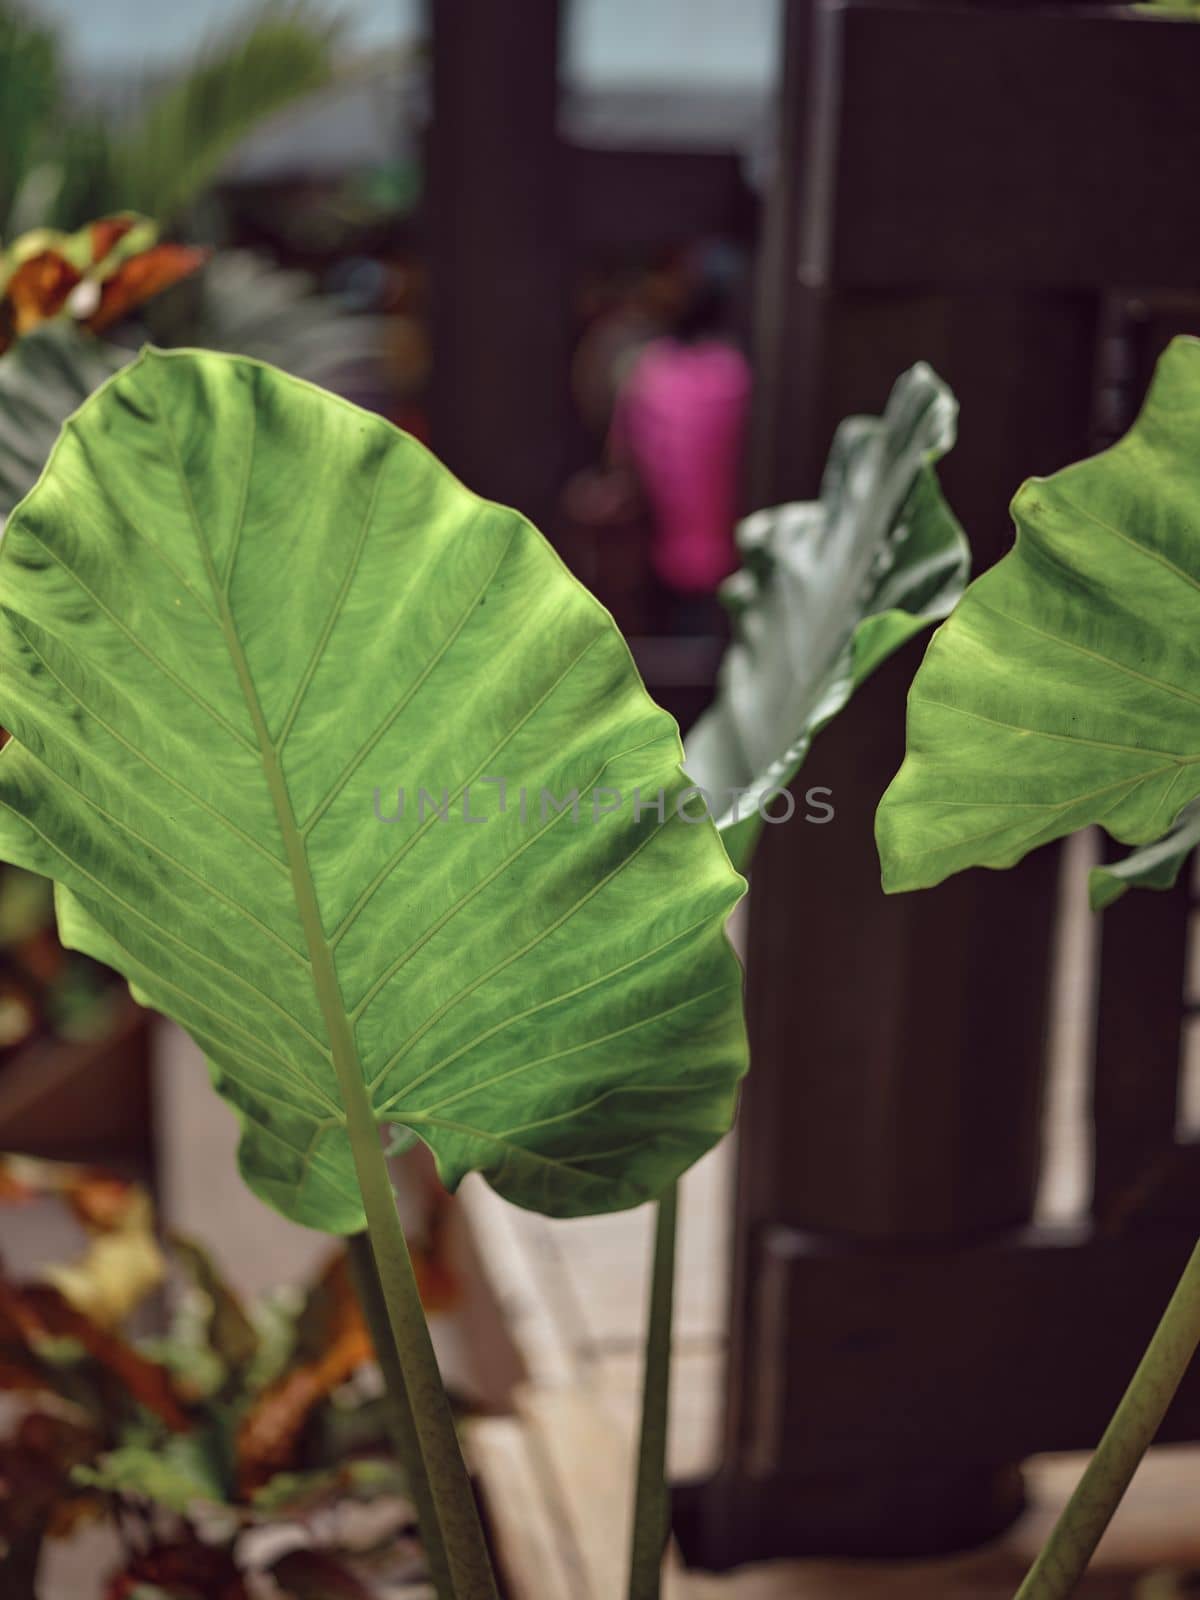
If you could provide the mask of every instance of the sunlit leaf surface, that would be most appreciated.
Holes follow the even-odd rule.
[[[142,1000],[180,1021],[206,1050],[216,1084],[242,1118],[241,1169],[254,1190],[291,1217],[333,1232],[364,1226],[340,1084],[366,1097],[371,1117],[418,1132],[451,1188],[475,1169],[516,1202],[562,1215],[626,1206],[660,1192],[728,1127],[745,1054],[739,970],[723,928],[741,886],[709,821],[691,821],[674,803],[686,786],[675,723],[648,699],[616,627],[523,518],[469,494],[425,450],[381,420],[265,366],[214,354],[149,352],[110,381],[66,427],[45,476],[9,520],[0,557],[0,720],[15,736],[0,755],[0,853],[54,879],[64,940],[124,972]]]
[[[1037,846],[1095,822],[1125,844],[1148,845],[1191,819],[1186,809],[1200,787],[1200,340],[1177,339],[1160,361],[1143,413],[1128,434],[1105,453],[1023,486],[1012,504],[1018,539],[1012,552],[975,582],[931,644],[910,692],[907,758],[879,808],[878,836],[886,889],[902,890],[931,885],[968,866],[1008,867]],[[1181,859],[1176,841],[1093,882],[1093,895],[1100,904],[1145,872],[1152,880]]]

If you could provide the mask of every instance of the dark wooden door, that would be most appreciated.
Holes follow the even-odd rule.
[[[1200,1225],[1195,1153],[1176,1133],[1190,891],[1129,898],[1105,915],[1094,983],[1099,1044],[1090,1067],[1096,1180],[1089,1212],[1067,1229],[1035,1221],[1061,852],[1052,846],[1006,874],[973,872],[921,896],[883,897],[871,828],[876,803],[902,757],[904,694],[925,642],[918,641],[879,674],[817,744],[802,777],[833,789],[834,825],[767,829],[753,873],[747,965],[753,1065],[743,1101],[724,1462],[714,1479],[679,1495],[679,1530],[692,1560],[718,1566],[779,1554],[913,1554],[952,1549],[992,1535],[1021,1508],[1020,1460],[1034,1451],[1092,1445],[1122,1390]],[[848,412],[878,412],[897,373],[926,358],[959,394],[960,440],[940,472],[982,570],[1009,547],[1008,500],[1026,475],[1051,471],[1091,449],[1111,370],[1121,370],[1121,404],[1134,399],[1147,365],[1128,311],[1131,289],[1193,290],[1200,278],[1200,213],[1191,200],[1200,152],[1200,28],[1115,9],[909,3],[898,0],[788,0],[780,160],[764,252],[753,503],[813,496],[834,426]],[[1166,1437],[1200,1437],[1200,1379],[1190,1380],[1170,1415]]]

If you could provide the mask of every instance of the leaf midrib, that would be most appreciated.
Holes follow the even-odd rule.
[[[330,1053],[342,1100],[341,1113],[354,1145],[377,1137],[375,1118],[369,1101],[330,946],[326,939],[307,853],[291,803],[290,794],[229,603],[230,570],[226,582],[221,582],[199,519],[179,448],[168,418],[161,411],[156,413],[167,437],[220,622],[223,639],[237,677],[255,735],[263,771],[283,841],[298,916],[305,943],[315,993],[326,1028]],[[233,545],[237,549],[245,516],[247,495],[243,494]],[[253,464],[253,440],[247,456],[246,478],[248,484]]]

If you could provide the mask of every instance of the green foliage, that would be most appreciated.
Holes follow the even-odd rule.
[[[12,1407],[0,1443],[0,1453],[17,1459],[33,1445],[54,1473],[44,1483],[47,1516],[88,1489],[188,1516],[202,1507],[221,1511],[230,1538],[240,1529],[315,1511],[351,1499],[405,1498],[409,1490],[401,1468],[377,1455],[384,1433],[379,1407],[354,1381],[372,1351],[341,1252],[334,1254],[304,1293],[282,1291],[247,1310],[210,1256],[194,1243],[174,1239],[171,1250],[187,1281],[163,1336],[137,1342],[44,1287],[11,1282],[0,1273],[0,1389],[20,1393],[27,1415]],[[56,1195],[76,1213],[102,1215],[107,1238],[153,1222],[145,1194],[95,1170],[6,1156],[0,1165],[4,1196],[14,1205],[34,1194]],[[43,1269],[57,1283],[72,1274],[79,1285],[89,1258]],[[156,1280],[142,1280],[140,1293],[123,1297],[125,1321],[131,1318]],[[70,1426],[55,1421],[67,1401]],[[13,1530],[0,1516],[0,1539]]]
[[[1161,357],[1144,410],[1126,437],[1100,455],[1023,486],[1012,504],[1018,539],[1012,552],[975,582],[932,642],[910,692],[907,758],[878,810],[878,839],[887,890],[922,888],[970,866],[1008,867],[1037,846],[1095,822],[1126,844],[1149,845],[1179,826],[1177,837],[1094,879],[1093,898],[1102,905],[1135,880],[1162,886],[1171,880],[1196,831],[1191,803],[1200,793],[1198,626],[1200,622],[1200,459],[1195,448],[1200,409],[1200,342],[1181,337]]]
[[[117,129],[103,117],[68,103],[54,35],[30,23],[18,9],[0,0],[0,140],[6,157],[0,176],[0,236],[42,225],[73,228],[106,211],[141,209],[166,226],[176,221],[213,180],[239,141],[269,116],[331,81],[338,28],[323,8],[306,0],[266,0],[232,31],[214,41],[191,68],[148,96],[131,124]]]
[[[8,0],[0,0],[0,152],[0,237],[4,232],[23,176],[31,170],[41,154],[54,114],[61,103],[62,91],[57,42],[53,33],[34,21],[23,7]]]
[[[44,478],[9,521],[2,550],[6,606],[0,632],[0,718],[15,736],[0,756],[0,851],[16,863],[55,878],[62,938],[127,975],[140,998],[190,1029],[242,1123],[241,1170],[258,1194],[296,1220],[339,1233],[364,1226],[346,1121],[399,1122],[421,1134],[449,1187],[479,1169],[511,1200],[561,1215],[617,1208],[660,1192],[728,1128],[745,1056],[739,971],[723,929],[741,887],[711,826],[673,814],[685,784],[675,724],[647,698],[616,627],[521,517],[471,496],[416,443],[378,419],[264,366],[214,355],[146,353],[87,403],[63,433]],[[580,789],[582,816],[540,803]],[[457,814],[416,808],[421,785]],[[465,790],[488,826],[462,821]],[[410,802],[398,824],[391,798],[402,784]],[[599,810],[609,788],[627,797],[616,811]]]
[[[248,21],[212,47],[185,75],[149,100],[132,130],[114,143],[113,204],[145,212],[165,223],[173,220],[213,179],[238,142],[268,116],[330,82],[336,27],[308,0],[268,0]]]
[[[342,1498],[373,1498],[379,1495],[401,1496],[407,1493],[407,1485],[402,1471],[395,1463],[378,1458],[361,1458],[347,1461],[340,1465],[303,1471],[277,1473],[252,1496],[251,1503],[254,1512],[263,1517],[296,1515],[335,1493]]]
[[[227,1495],[207,1440],[202,1433],[188,1433],[155,1440],[153,1444],[126,1444],[101,1454],[94,1463],[76,1466],[72,1476],[78,1485],[122,1496],[145,1500],[184,1516],[201,1504],[221,1504]]]
[[[726,585],[723,596],[735,616],[735,638],[721,666],[718,698],[687,739],[687,767],[693,778],[725,807],[717,824],[736,867],[745,868],[762,827],[757,803],[795,777],[817,732],[846,704],[856,687],[905,641],[953,608],[966,580],[970,554],[961,530],[941,495],[933,465],[953,444],[957,406],[948,388],[922,363],[897,380],[882,418],[847,418],[836,433],[817,502],[782,506],[753,514],[738,529],[745,565]],[[726,798],[735,788],[747,791],[734,806]]]

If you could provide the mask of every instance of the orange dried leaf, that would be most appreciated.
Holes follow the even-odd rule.
[[[32,257],[16,268],[7,284],[6,297],[10,305],[14,333],[19,338],[40,324],[61,314],[71,293],[82,280],[82,276],[58,251],[46,250]]]
[[[111,252],[115,245],[137,225],[138,219],[134,213],[124,213],[100,219],[91,223],[88,228],[91,245],[91,254],[93,263],[99,263]]]
[[[48,1374],[33,1361],[19,1354],[0,1351],[0,1391],[23,1393],[53,1392],[53,1386]]]
[[[300,1323],[301,1360],[262,1392],[242,1418],[237,1437],[238,1484],[240,1493],[248,1497],[272,1476],[292,1464],[301,1433],[314,1407],[362,1366],[374,1359],[373,1345],[351,1282],[346,1256],[342,1252],[329,1263],[311,1294]]]
[[[0,1157],[0,1204],[26,1204],[36,1198],[36,1190],[11,1167],[7,1159]]]
[[[78,1169],[71,1172],[63,1187],[66,1200],[75,1216],[86,1227],[101,1231],[115,1230],[126,1224],[137,1205],[141,1191],[137,1185],[98,1169]]]
[[[172,1431],[186,1431],[191,1423],[177,1396],[171,1376],[167,1368],[146,1358],[119,1337],[103,1329],[73,1307],[56,1289],[41,1285],[18,1287],[0,1282],[0,1330],[6,1326],[18,1330],[27,1349],[36,1356],[37,1342],[49,1338],[73,1339],[93,1361],[116,1378],[133,1399],[160,1418]]]
[[[93,333],[103,330],[140,304],[198,270],[212,254],[206,249],[163,243],[130,258],[101,284],[98,307],[83,322]]]
[[[43,228],[22,236],[0,254],[0,352],[45,321],[67,316],[93,331],[103,329],[152,296],[196,270],[208,258],[208,250],[157,243],[158,230],[154,222],[130,212],[97,220],[73,234]]]

